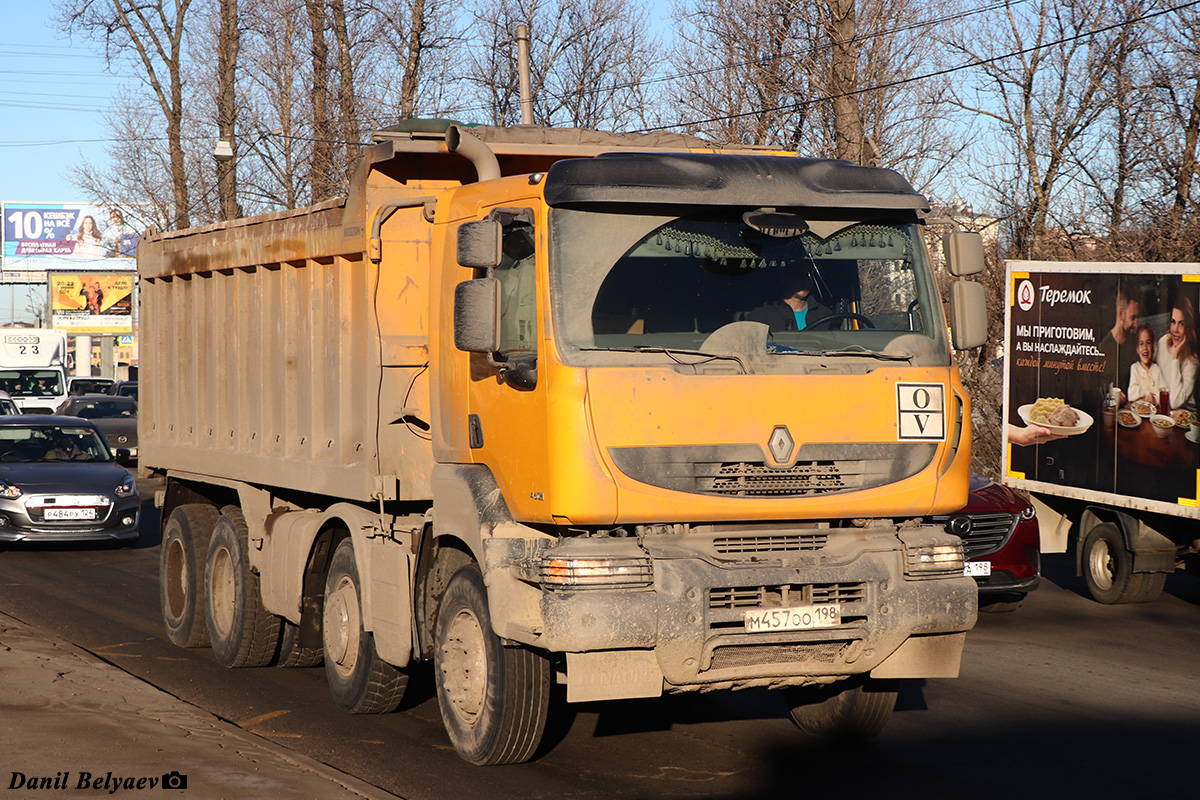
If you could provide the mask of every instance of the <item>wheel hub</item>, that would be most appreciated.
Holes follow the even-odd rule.
[[[333,659],[340,673],[348,675],[353,671],[358,651],[361,626],[358,599],[354,584],[347,578],[343,578],[337,585],[336,589],[326,598],[324,614],[324,643],[326,656]]]
[[[1102,590],[1110,590],[1114,584],[1114,569],[1112,555],[1108,542],[1101,539],[1095,543],[1091,553],[1090,562],[1090,569],[1093,580],[1097,587]]]
[[[232,628],[234,615],[234,598],[235,590],[232,558],[228,550],[223,547],[216,551],[213,561],[211,584],[209,588],[212,617],[215,626],[222,636],[227,636]]]
[[[483,711],[486,697],[487,672],[484,635],[477,618],[467,610],[462,610],[451,620],[445,641],[441,647],[441,662],[442,684],[451,706],[459,716],[469,723],[473,723]]]

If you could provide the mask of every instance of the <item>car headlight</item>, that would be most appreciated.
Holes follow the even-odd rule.
[[[18,486],[1,481],[0,482],[0,497],[8,499],[14,499],[19,497],[23,494],[23,490]]]
[[[136,495],[136,483],[134,477],[131,475],[125,478],[114,490],[114,494],[119,498],[128,498]]]

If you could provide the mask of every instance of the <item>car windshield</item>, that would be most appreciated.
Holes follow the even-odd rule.
[[[64,394],[62,371],[52,368],[10,369],[0,370],[0,391],[4,391],[13,397],[56,397]]]
[[[944,318],[918,227],[909,222],[807,220],[801,214],[764,210],[717,209],[688,217],[658,217],[555,209],[552,224],[551,276],[556,326],[566,359],[575,363],[645,363],[645,358],[627,353],[672,355],[754,349],[779,365],[796,356],[894,357],[926,365],[945,365],[950,360]],[[730,324],[761,322],[765,327]]]
[[[114,399],[77,400],[70,402],[61,413],[86,419],[110,419],[137,418],[137,404],[129,400],[112,398]]]
[[[113,380],[101,379],[71,379],[69,389],[71,393],[77,395],[93,393],[101,393],[107,390],[107,388],[113,384]]]
[[[91,428],[70,426],[33,425],[29,426],[0,426],[0,462],[25,462],[102,461],[111,460],[111,454],[103,438]]]

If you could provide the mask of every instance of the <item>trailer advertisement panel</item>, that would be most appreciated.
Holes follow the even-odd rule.
[[[1196,310],[1200,299],[1200,264],[1059,263],[1016,261],[1008,263],[1005,365],[1005,483],[1034,491],[1055,487],[1053,493],[1101,502],[1109,502],[1177,515],[1194,515],[1200,507],[1200,423],[1196,413],[1195,387],[1198,359]]]

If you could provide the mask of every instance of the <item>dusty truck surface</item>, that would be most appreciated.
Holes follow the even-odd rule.
[[[921,521],[966,503],[970,406],[954,366],[942,303],[919,226],[928,202],[895,172],[754,150],[719,152],[696,140],[427,123],[376,133],[345,197],[300,209],[141,239],[141,469],[163,477],[161,591],[166,632],[179,646],[210,646],[224,666],[310,665],[322,660],[335,703],[350,713],[391,712],[400,701],[410,666],[432,659],[445,729],[461,757],[480,765],[528,760],[538,748],[554,683],[574,702],[746,687],[780,687],[798,725],[815,734],[872,736],[892,713],[897,679],[955,676],[977,603],[958,539]],[[965,279],[954,284],[955,345],[982,344],[982,294]],[[782,306],[798,273],[824,309],[806,324],[756,321],[765,305]],[[977,240],[959,235],[948,248],[951,271],[967,276],[983,265]]]
[[[1197,337],[1195,311],[1200,290],[1200,263],[1093,263],[1014,261],[1007,263],[1007,306],[1004,378],[1008,441],[1004,456],[1004,483],[1031,493],[1039,504],[1043,552],[1074,552],[1077,568],[1094,600],[1110,604],[1154,601],[1163,589],[1166,575],[1180,568],[1196,569],[1200,542],[1200,428],[1196,407]],[[1029,430],[1046,427],[1057,437],[1037,444],[1028,440]]]

